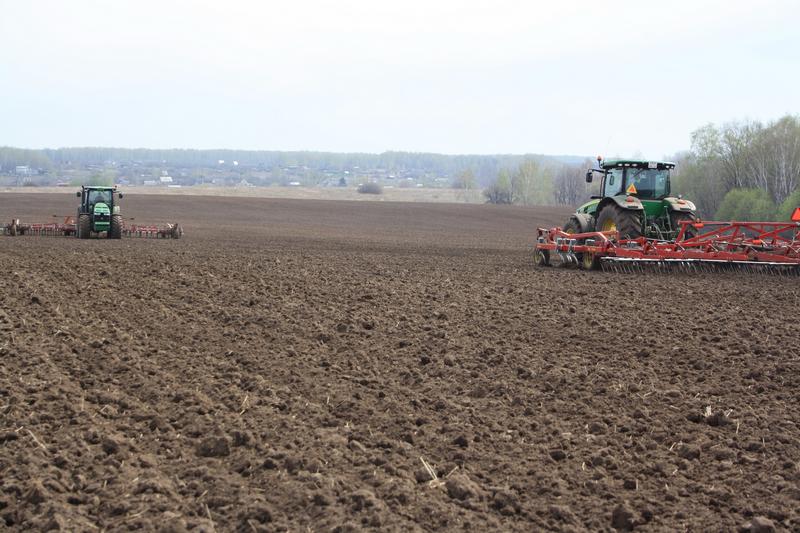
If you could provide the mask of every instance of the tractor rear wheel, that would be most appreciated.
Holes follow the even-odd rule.
[[[90,237],[91,229],[91,222],[90,218],[88,214],[83,214],[78,217],[77,230],[78,237],[82,239],[87,239]]]
[[[672,212],[670,215],[670,221],[673,228],[676,232],[676,237],[680,230],[682,221],[689,221],[693,223],[695,222],[696,218],[694,214],[683,212]],[[683,240],[691,239],[698,235],[698,230],[692,225],[687,225],[686,229],[683,236]]]
[[[110,224],[110,228],[108,234],[108,239],[120,239],[122,235],[122,219],[121,215],[112,215]]]
[[[639,211],[624,209],[615,204],[609,204],[602,209],[597,217],[596,230],[601,232],[608,231],[618,231],[620,239],[634,239],[642,236],[642,222],[641,215]]]

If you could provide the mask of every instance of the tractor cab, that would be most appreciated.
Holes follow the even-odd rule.
[[[93,189],[88,191],[87,196],[87,203],[92,206],[93,206],[99,203],[104,203],[108,205],[113,205],[113,195],[111,191],[107,191],[102,189]]]
[[[115,205],[115,200],[114,196],[117,195],[122,198],[123,194],[117,191],[116,187],[94,186],[82,186],[81,191],[76,192],[76,196],[81,199],[81,203],[79,211],[85,213],[93,213],[94,207],[100,204],[105,204],[111,212]]]
[[[675,163],[668,163],[652,161],[605,161],[600,170],[603,175],[600,190],[600,197],[616,196],[621,194],[628,195],[634,195],[641,200],[659,200],[669,196],[669,172],[675,167]],[[587,181],[591,181],[592,171],[587,174]]]
[[[660,200],[670,196],[670,171],[675,168],[675,163],[665,162],[630,160],[612,160],[606,161],[598,160],[600,168],[587,170],[586,182],[593,182],[593,172],[602,173],[601,190],[600,198],[627,195],[635,196],[641,200],[645,199]]]
[[[694,221],[695,205],[679,197],[671,197],[670,174],[676,165],[672,162],[624,159],[604,160],[598,156],[596,167],[588,170],[586,174],[586,182],[592,182],[596,173],[601,175],[600,194],[592,197],[590,201],[579,207],[564,227],[567,233],[584,233],[592,231],[610,232],[615,230],[621,238],[631,239],[645,236],[649,238],[672,239],[694,233],[694,229],[688,226],[681,234],[682,223]]]

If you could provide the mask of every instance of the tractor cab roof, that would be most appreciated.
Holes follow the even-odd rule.
[[[624,159],[611,159],[602,161],[602,169],[607,170],[613,168],[625,167],[640,168],[650,168],[662,170],[667,169],[672,169],[675,167],[675,163],[671,162],[642,160]]]
[[[110,190],[114,191],[118,190],[116,185],[112,186],[104,186],[84,185],[81,187],[85,190]]]

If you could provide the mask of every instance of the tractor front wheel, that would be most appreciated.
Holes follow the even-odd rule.
[[[120,239],[122,235],[122,219],[121,215],[112,215],[110,224],[110,228],[108,234],[108,239]]]
[[[89,214],[83,214],[78,217],[77,230],[77,234],[79,238],[84,239],[89,239],[91,232],[91,222]]]
[[[610,231],[617,231],[620,239],[634,239],[642,236],[642,225],[641,212],[634,210],[624,209],[615,204],[609,204],[602,209],[597,217],[596,230],[601,232]]]

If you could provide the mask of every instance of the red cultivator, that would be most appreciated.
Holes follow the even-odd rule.
[[[800,222],[694,222],[684,221],[675,240],[666,241],[642,237],[627,240],[620,239],[617,231],[578,233],[566,233],[561,228],[547,229],[539,228],[534,260],[539,266],[551,265],[551,258],[558,257],[562,265],[576,265],[588,270],[599,269],[624,272],[655,271],[671,271],[678,270],[696,272],[739,270],[787,275],[800,275]]]
[[[11,236],[25,235],[42,236],[77,236],[77,223],[74,216],[63,217],[63,222],[39,223],[23,223],[18,218],[0,228],[3,234]],[[148,238],[180,238],[183,234],[183,230],[180,225],[176,223],[159,226],[153,225],[129,224],[123,221],[121,236]]]
[[[76,216],[63,216],[63,222],[41,223],[22,223],[19,219],[15,219],[9,224],[0,227],[3,233],[10,236],[25,235],[50,236],[75,236],[82,239],[88,239],[93,237],[103,237],[109,239],[119,239],[124,236],[131,237],[170,238],[177,239],[182,237],[183,231],[180,225],[175,223],[158,226],[126,223],[122,215],[119,200],[123,199],[123,193],[115,186],[81,186],[81,190],[76,192],[76,197],[80,198]]]

